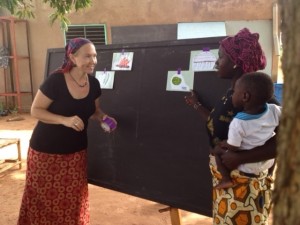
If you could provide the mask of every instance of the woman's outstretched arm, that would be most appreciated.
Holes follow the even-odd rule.
[[[200,103],[198,98],[196,94],[193,90],[191,90],[190,95],[187,95],[184,97],[186,104],[194,108],[200,115],[204,121],[207,121],[208,117],[210,113],[211,112]]]

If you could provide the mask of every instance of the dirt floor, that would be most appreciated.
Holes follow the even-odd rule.
[[[172,225],[170,215],[168,211],[160,213],[159,210],[168,206],[110,190],[93,185],[89,185],[91,216],[91,225]],[[22,168],[20,171],[17,166],[8,170],[0,175],[0,211],[1,225],[12,225],[16,224],[24,186],[27,150],[30,136],[37,121],[28,114],[23,114],[14,116],[11,115],[0,117],[0,138],[21,138],[22,164]],[[180,210],[182,225],[211,225],[213,219],[189,212]],[[0,150],[0,160],[6,158],[16,158],[16,146],[13,145]]]

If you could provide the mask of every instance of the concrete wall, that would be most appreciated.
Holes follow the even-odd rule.
[[[72,24],[106,24],[107,28],[108,42],[111,43],[111,27],[116,26],[143,25],[176,24],[179,22],[192,22],[238,20],[259,20],[272,19],[272,5],[274,0],[123,0],[119,1],[113,0],[93,0],[93,5],[88,9],[78,12],[74,12],[70,14],[70,19]],[[35,94],[44,77],[44,73],[47,48],[59,48],[64,47],[64,32],[59,28],[59,22],[50,27],[48,17],[51,12],[51,8],[40,0],[34,1],[36,9],[35,12],[36,18],[29,21],[30,37],[31,62],[33,75],[33,89]]]

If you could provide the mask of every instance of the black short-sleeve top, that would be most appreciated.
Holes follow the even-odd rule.
[[[83,131],[78,132],[71,128],[61,125],[49,124],[39,121],[33,131],[30,143],[31,148],[37,151],[56,154],[64,154],[73,153],[87,148],[87,131],[88,121],[90,117],[95,111],[95,101],[101,94],[101,90],[99,81],[94,76],[88,75],[89,83],[90,86],[88,95],[84,98],[80,99],[74,99],[71,95],[68,89],[63,73],[54,73],[48,77],[40,87],[41,92],[53,101],[49,107],[48,110],[53,113],[65,116],[71,116],[78,115],[84,123],[85,127]]]

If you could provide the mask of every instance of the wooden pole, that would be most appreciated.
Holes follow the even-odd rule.
[[[180,210],[178,208],[168,207],[167,208],[161,209],[158,211],[162,213],[163,212],[169,211],[170,212],[171,224],[174,225],[182,225],[181,216]]]

